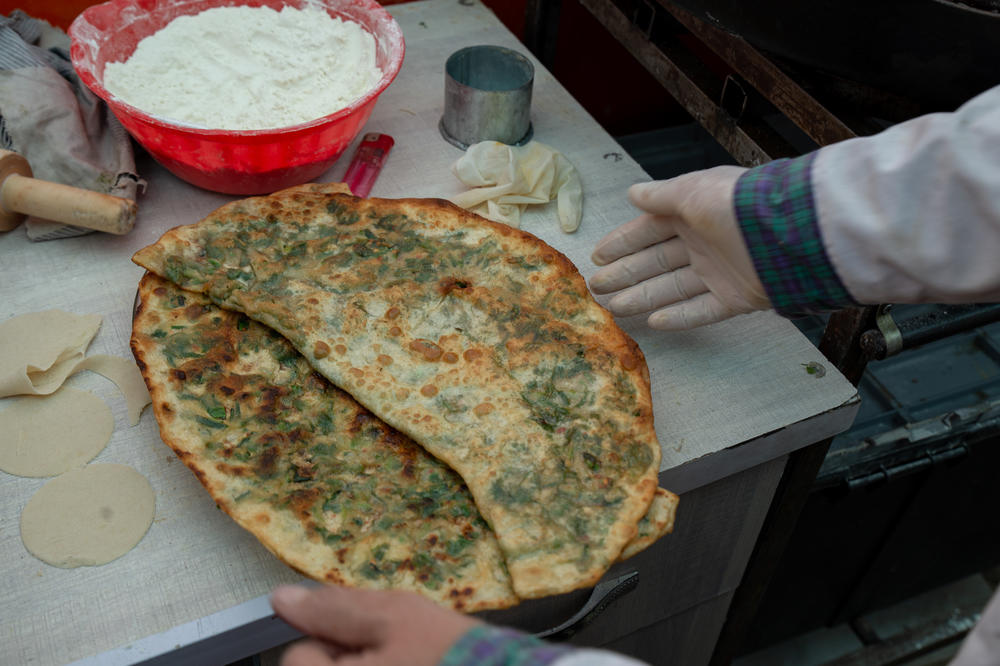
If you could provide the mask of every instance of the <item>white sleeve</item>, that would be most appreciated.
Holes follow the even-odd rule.
[[[584,648],[575,650],[555,660],[550,666],[648,666],[645,662],[641,662],[629,657],[608,651],[596,649]]]
[[[1000,661],[1000,592],[996,592],[977,623],[963,642],[958,653],[948,666],[996,666]]]
[[[812,168],[812,186],[818,222],[830,261],[850,294],[860,303],[953,302],[1000,302],[1000,85],[969,101],[954,113],[931,114],[901,123],[873,136],[848,140],[820,149]]]

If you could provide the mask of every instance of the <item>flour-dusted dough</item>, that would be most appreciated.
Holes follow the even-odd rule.
[[[34,556],[54,566],[68,568],[105,564],[125,554],[140,541],[148,529],[154,516],[155,500],[152,488],[144,476],[131,467],[114,464],[94,464],[81,469],[68,472],[50,481],[35,493],[23,510],[20,524],[23,543]]]
[[[47,310],[17,316],[0,323],[0,397],[23,394],[43,395],[51,393],[60,387],[66,378],[75,372],[86,353],[87,348],[99,329],[102,317],[95,314],[79,315],[59,310]]]
[[[114,421],[111,411],[101,398],[88,392],[65,387],[47,396],[23,396],[0,400],[0,469],[11,474],[29,477],[43,477],[54,476],[87,463],[101,452],[110,440],[114,425]]]

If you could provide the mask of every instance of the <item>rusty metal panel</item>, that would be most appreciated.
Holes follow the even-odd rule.
[[[525,15],[525,30],[524,43],[546,68],[552,69],[555,62],[558,38],[561,4],[561,0],[526,0]]]
[[[857,136],[855,132],[769,59],[739,36],[720,29],[696,17],[666,0],[658,0],[659,4],[681,24],[706,45],[819,145],[825,145]]]
[[[658,46],[649,39],[656,12],[649,16],[645,29],[638,26],[609,0],[581,0],[581,4],[591,12],[605,27],[702,126],[743,166],[757,166],[778,157],[792,156],[798,153],[789,143],[763,123],[749,117],[738,118],[725,111],[714,99],[722,99],[722,84],[678,44],[671,43]]]

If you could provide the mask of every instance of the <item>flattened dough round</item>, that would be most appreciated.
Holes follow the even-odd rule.
[[[49,394],[59,388],[67,377],[74,373],[101,324],[101,316],[96,314],[80,315],[59,310],[48,310],[40,312],[27,313],[0,323],[0,397],[19,394]]]
[[[122,393],[126,400],[131,425],[137,425],[142,409],[152,401],[141,373],[133,360],[115,356],[103,355],[93,355],[88,357],[78,366],[77,370],[90,370],[112,381]]]
[[[104,449],[110,439],[114,426],[112,411],[102,399],[89,392],[63,387],[49,396],[26,396],[6,399],[0,407],[0,469],[11,474],[29,477],[55,476],[88,462]]]
[[[96,464],[68,472],[46,483],[29,501],[22,512],[20,524],[22,541],[27,549],[36,557],[54,566],[68,568],[105,564],[126,553],[140,541],[148,529],[154,516],[155,500],[152,488],[145,477],[129,466],[113,464]]]

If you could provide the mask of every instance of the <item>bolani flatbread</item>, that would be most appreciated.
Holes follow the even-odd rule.
[[[632,557],[650,546],[663,536],[672,532],[679,500],[678,495],[658,487],[648,512],[640,521],[637,527],[637,534],[625,547],[620,556],[621,561]]]
[[[391,430],[344,393],[320,377],[283,337],[240,314],[218,308],[202,295],[185,291],[149,273],[140,282],[140,305],[133,321],[132,348],[152,396],[162,438],[197,476],[219,506],[287,564],[313,579],[352,586],[414,590],[459,610],[472,611],[507,607],[517,603],[495,539],[458,476],[405,437]]]
[[[480,511],[495,532],[518,597],[533,598],[593,585],[633,538],[654,497],[660,452],[653,428],[648,376],[641,351],[591,297],[581,276],[564,256],[529,234],[479,218],[443,201],[364,199],[302,190],[232,202],[195,225],[175,229],[134,256],[135,262],[189,290],[205,293],[217,304],[249,315],[284,335],[316,369],[381,418],[454,468],[466,482]]]
[[[411,441],[376,420],[355,401],[320,377],[283,337],[242,315],[218,308],[202,295],[185,291],[149,273],[140,281],[140,305],[133,324],[132,348],[152,393],[162,438],[192,470],[221,507],[282,560],[313,579],[357,586],[410,589],[466,612],[509,606],[516,602],[495,538],[485,525],[459,476]],[[631,556],[671,528],[677,497],[660,488],[648,516],[639,525],[639,536],[625,548]]]
[[[196,225],[175,229],[134,257],[136,262],[188,289],[203,292],[220,305],[244,312],[280,332],[322,373],[390,424],[459,471],[483,515],[495,531],[518,596],[530,598],[592,585],[619,555],[654,498],[659,451],[652,425],[648,378],[640,350],[590,296],[581,277],[564,256],[528,234],[492,223],[438,200],[362,200],[349,196],[299,192],[233,202]]]

